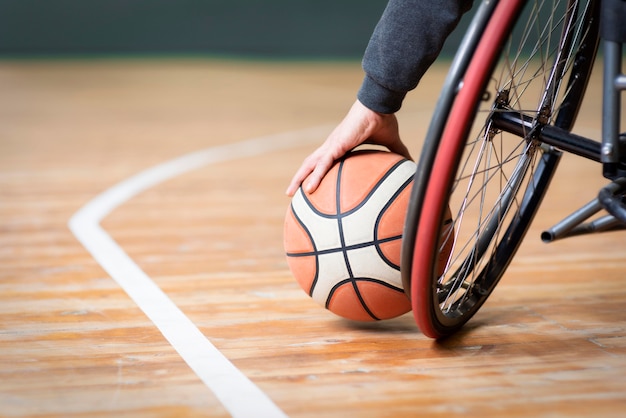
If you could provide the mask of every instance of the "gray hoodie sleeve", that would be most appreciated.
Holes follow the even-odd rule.
[[[399,110],[408,91],[415,88],[426,71],[438,56],[447,37],[457,25],[463,13],[471,8],[472,0],[390,0],[371,37],[363,58],[363,68],[366,74],[357,96],[360,102],[372,110],[382,113],[393,113]]]

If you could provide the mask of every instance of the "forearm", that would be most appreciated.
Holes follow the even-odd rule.
[[[382,113],[393,113],[400,109],[403,100],[407,92],[415,88],[426,71],[432,64],[439,54],[447,37],[457,25],[463,13],[471,7],[472,0],[390,0],[380,20],[373,33],[363,58],[363,65],[366,75],[358,95],[359,101],[372,110]]]

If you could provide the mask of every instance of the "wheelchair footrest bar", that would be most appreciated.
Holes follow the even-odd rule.
[[[589,234],[593,233],[608,232],[626,229],[626,225],[611,215],[607,215],[597,219],[577,226],[567,233],[566,237],[573,237],[573,236]]]
[[[622,178],[610,183],[600,191],[598,198],[594,199],[546,231],[542,232],[541,237],[542,241],[549,243],[559,239],[586,234],[595,233],[607,232],[626,229],[626,178]],[[605,209],[609,214],[588,222],[586,221],[603,209]]]
[[[590,202],[561,221],[546,231],[542,232],[541,237],[542,241],[548,243],[569,236],[571,231],[583,224],[588,219],[600,211],[602,208],[597,198]]]

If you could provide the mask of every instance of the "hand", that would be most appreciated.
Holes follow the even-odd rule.
[[[352,106],[348,113],[338,126],[333,130],[324,143],[305,159],[291,181],[286,191],[287,196],[293,196],[301,184],[307,193],[311,193],[316,190],[322,179],[336,161],[345,154],[359,145],[365,143],[377,144],[387,147],[390,151],[401,155],[407,159],[411,159],[410,153],[400,138],[397,120],[395,114],[383,114],[375,112],[366,107],[357,100]]]

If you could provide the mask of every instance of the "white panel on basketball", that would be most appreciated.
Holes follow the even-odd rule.
[[[323,277],[324,279],[318,281],[315,285],[312,296],[315,301],[324,306],[329,295],[334,286],[344,280],[350,277],[344,260],[344,255],[342,251],[324,254],[323,254],[318,257],[318,264],[319,268],[318,273],[318,277]]]
[[[375,246],[371,245],[366,247],[354,249],[348,251],[348,257],[353,277],[358,278],[374,278],[396,287],[399,287],[399,271],[386,263],[382,260],[376,250]]]
[[[292,201],[292,207],[294,212],[304,225],[315,226],[308,231],[311,235],[317,251],[322,251],[330,249],[336,249],[341,247],[341,243],[336,219],[332,219],[320,216],[310,208],[304,197],[302,190],[299,188]]]

